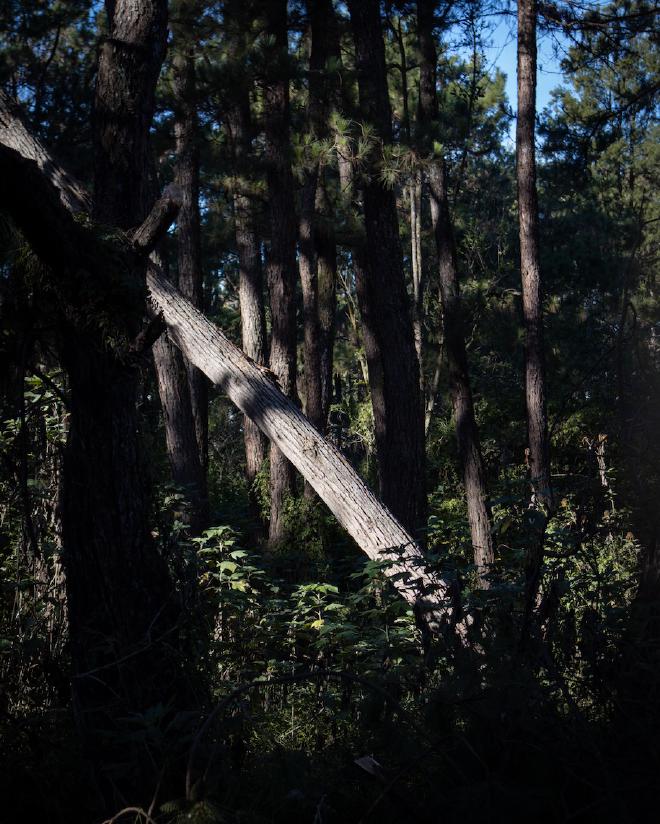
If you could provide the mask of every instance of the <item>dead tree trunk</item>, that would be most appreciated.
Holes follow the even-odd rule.
[[[433,3],[418,0],[418,34],[420,46],[420,90],[418,120],[418,141],[422,149],[430,155],[427,164],[427,174],[430,196],[432,221],[436,245],[443,318],[443,346],[449,374],[449,383],[461,470],[466,496],[474,559],[481,585],[485,588],[488,584],[486,576],[489,568],[494,562],[494,555],[483,460],[480,446],[478,429],[475,418],[466,351],[453,229],[450,215],[443,159],[433,157],[433,130],[438,112],[436,86],[436,49],[432,34],[433,22]]]
[[[545,529],[553,510],[546,403],[546,392],[540,263],[539,258],[539,227],[535,155],[536,68],[536,29],[537,9],[536,0],[518,0],[518,41],[517,56],[518,78],[518,107],[516,136],[521,278],[525,342],[525,384],[529,464],[532,493],[529,522],[532,540],[528,554],[527,571],[527,614],[531,609],[538,589],[541,570]]]
[[[252,363],[223,333],[181,297],[167,280],[151,272],[148,281],[151,298],[183,352],[216,384],[222,388],[241,411],[255,421],[268,438],[296,467],[363,551],[371,558],[392,563],[386,572],[401,595],[424,619],[435,631],[452,620],[453,607],[451,587],[448,582],[428,572],[419,546],[383,504],[374,496],[341,453],[318,432],[297,407],[257,365]]]

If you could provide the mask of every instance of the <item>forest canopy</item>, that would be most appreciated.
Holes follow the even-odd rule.
[[[62,822],[173,822],[637,821],[655,806],[660,730],[660,308],[657,292],[660,206],[658,6],[649,1],[489,0],[6,0],[0,7],[0,781],[6,820]],[[493,38],[506,29],[516,48],[515,94],[493,52]],[[541,47],[557,67],[555,89],[540,102]]]

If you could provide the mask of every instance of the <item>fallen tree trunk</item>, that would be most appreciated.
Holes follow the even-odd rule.
[[[271,377],[254,363],[165,279],[151,270],[147,277],[147,284],[155,307],[162,315],[170,335],[189,360],[225,391],[232,402],[255,423],[299,471],[358,545],[371,559],[388,562],[386,572],[401,595],[436,630],[449,623],[453,612],[449,582],[429,572],[420,548],[411,536],[369,489],[339,450],[325,439],[291,400],[284,395]]]
[[[452,583],[428,570],[420,546],[369,489],[339,450],[326,440],[276,384],[269,373],[251,360],[183,296],[153,265],[147,274],[147,284],[154,307],[162,315],[171,338],[191,362],[224,390],[232,402],[255,423],[299,471],[362,550],[373,560],[387,562],[384,570],[401,596],[413,609],[422,628],[436,634],[456,623],[456,602]],[[37,164],[43,175],[43,185],[29,188],[39,198],[39,188],[54,187],[59,191],[62,204],[68,210],[79,210],[85,201],[84,188],[58,166],[48,162],[48,152],[17,117],[0,118],[0,141],[28,159],[43,158]],[[152,214],[134,235],[134,249],[147,255],[150,250],[149,226],[155,225],[154,236],[159,232],[158,224],[168,212],[160,201],[155,207],[160,217],[154,221]],[[11,138],[12,122],[21,126],[20,146]],[[50,213],[40,211],[41,218],[50,220]]]

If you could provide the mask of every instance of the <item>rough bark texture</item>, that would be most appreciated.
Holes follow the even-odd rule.
[[[293,178],[291,166],[289,130],[289,88],[287,10],[286,0],[268,0],[264,5],[265,28],[273,40],[273,62],[264,85],[265,160],[267,169],[271,238],[267,267],[272,323],[269,366],[285,394],[294,398],[296,385],[296,317],[295,292],[297,271],[296,260],[296,244],[297,232],[295,212]],[[295,477],[292,466],[275,447],[271,447],[270,472],[271,513],[269,539],[271,546],[278,544],[286,534],[283,516],[286,498],[294,492]]]
[[[74,698],[93,763],[110,764],[119,757],[105,736],[121,733],[124,718],[160,703],[181,700],[181,682],[175,674],[177,663],[167,649],[176,650],[179,610],[165,561],[158,552],[149,531],[149,487],[140,452],[139,422],[136,407],[140,371],[106,340],[101,328],[83,331],[72,326],[64,328],[62,357],[71,385],[71,418],[63,470],[62,533],[68,592],[70,636],[74,676]],[[148,207],[150,155],[148,135],[153,113],[155,86],[165,49],[168,5],[162,0],[120,1],[108,4],[109,34],[100,48],[94,111],[95,163],[94,217],[102,223],[127,229],[142,221]],[[114,788],[136,799],[147,795],[157,778],[143,754],[123,748],[128,774],[110,782],[105,792],[108,806],[116,806],[121,798],[113,798]],[[142,324],[144,306],[138,295],[144,287],[145,263],[132,266],[126,276],[134,281],[135,295],[117,321],[119,334],[134,339]]]
[[[239,265],[239,297],[243,351],[258,364],[265,365],[267,357],[262,265],[260,243],[256,229],[255,206],[247,191],[251,177],[250,171],[251,145],[253,131],[249,95],[249,77],[245,76],[244,63],[246,16],[250,10],[241,0],[230,0],[226,6],[228,18],[228,49],[234,70],[228,95],[225,117],[232,153],[234,182],[233,201],[235,234]],[[254,482],[266,459],[266,441],[257,426],[245,415],[243,425],[246,462],[246,476],[249,488],[251,514],[257,524],[260,519],[260,506],[253,489]]]
[[[371,155],[372,172],[363,183],[364,209],[367,243],[367,274],[360,302],[361,314],[368,315],[380,353],[383,387],[383,409],[374,406],[380,486],[383,500],[410,530],[416,530],[425,524],[426,508],[423,416],[419,388],[419,372],[405,282],[395,196],[379,179],[377,153],[375,146]],[[349,4],[355,44],[361,109],[381,140],[387,145],[392,138],[385,58],[380,21],[379,3],[375,0],[352,0]],[[374,390],[371,369],[369,382]]]
[[[536,0],[518,0],[518,107],[516,136],[521,278],[525,341],[525,385],[528,439],[528,455],[532,493],[532,500],[530,524],[533,538],[528,555],[528,604],[530,608],[537,589],[542,559],[544,533],[553,505],[550,471],[546,400],[541,281],[539,258],[539,235],[535,155],[536,51]]]
[[[426,167],[430,194],[432,221],[437,251],[439,280],[443,315],[443,343],[448,372],[450,390],[461,470],[466,496],[474,559],[482,587],[489,585],[485,576],[494,561],[494,555],[483,460],[474,412],[465,341],[455,248],[443,162],[431,156]],[[436,49],[432,34],[433,4],[418,0],[418,33],[420,49],[420,90],[418,120],[418,141],[425,152],[433,152],[432,132],[438,113],[436,86]]]
[[[323,178],[317,190],[317,222],[314,237],[317,262],[319,330],[320,344],[321,395],[321,413],[322,431],[326,432],[333,395],[334,348],[336,325],[336,289],[337,267],[337,247],[334,229],[333,217],[328,201]]]
[[[316,195],[316,206],[314,232],[314,240],[317,265],[317,287],[321,392],[321,425],[324,432],[326,428],[333,394],[333,374],[336,310],[337,247],[335,236],[335,215],[326,187],[326,168],[320,168]],[[316,0],[307,4],[312,31],[313,65],[310,65],[310,95],[318,101],[316,129],[320,138],[328,138],[332,132],[332,112],[341,109],[342,87],[340,71],[341,56],[338,24],[332,0]]]
[[[182,194],[181,206],[177,221],[177,253],[179,290],[201,311],[204,307],[203,275],[201,249],[199,197],[199,166],[198,123],[196,103],[196,82],[193,56],[189,53],[176,55],[173,61],[173,90],[175,102],[175,120],[174,127],[177,157],[174,172],[174,179]],[[198,370],[186,362],[190,398],[201,465],[205,474],[208,467],[208,390],[206,377]]]
[[[485,576],[494,561],[494,555],[483,462],[470,385],[452,228],[449,213],[443,168],[435,164],[429,168],[428,176],[431,195],[431,209],[438,259],[439,277],[443,315],[444,349],[448,371],[450,390],[459,457],[466,496],[469,522],[475,563],[482,586],[486,587],[488,583]]]
[[[70,175],[65,171],[42,145],[34,140],[21,114],[18,105],[0,88],[0,133],[4,145],[17,151],[21,156],[35,161],[40,169],[49,175],[57,186],[63,203],[68,208],[75,212],[88,211],[91,207],[91,199],[85,189]]]
[[[100,45],[94,112],[94,194],[93,215],[99,222],[126,228],[136,225],[147,212],[146,196],[148,184],[144,174],[151,166],[150,146],[148,139],[155,103],[155,89],[166,47],[167,3],[162,0],[107,0],[106,5],[110,32]]]

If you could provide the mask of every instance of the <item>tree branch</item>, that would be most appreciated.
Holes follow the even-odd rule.
[[[136,250],[147,255],[152,252],[158,242],[167,231],[175,219],[182,205],[183,194],[180,188],[176,184],[171,184],[166,187],[161,196],[154,205],[150,213],[141,225],[133,232],[132,239],[133,245]]]

